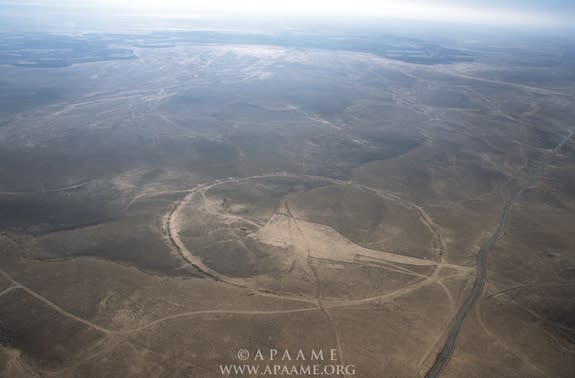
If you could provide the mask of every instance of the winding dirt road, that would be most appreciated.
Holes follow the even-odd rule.
[[[541,177],[547,162],[552,158],[573,135],[573,131],[571,129],[566,136],[553,148],[550,155],[539,165],[537,170],[531,175],[523,186],[519,188],[505,204],[502,210],[499,223],[496,229],[492,235],[480,249],[476,257],[476,277],[470,293],[454,318],[448,332],[446,340],[437,357],[434,363],[426,375],[427,378],[433,378],[438,377],[447,364],[454,350],[457,338],[459,334],[464,321],[467,315],[481,294],[486,280],[486,275],[487,271],[486,260],[488,252],[492,250],[498,240],[502,235],[510,220],[512,208],[520,199],[526,191],[532,188]]]

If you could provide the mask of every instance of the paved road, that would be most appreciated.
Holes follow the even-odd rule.
[[[433,378],[438,377],[443,369],[447,364],[450,357],[455,347],[456,340],[466,316],[476,301],[480,296],[486,280],[486,258],[488,253],[494,246],[503,233],[510,219],[512,207],[521,197],[526,191],[532,187],[541,176],[548,160],[572,137],[574,132],[571,130],[553,150],[551,155],[541,163],[523,186],[518,190],[514,194],[506,203],[503,209],[497,229],[481,248],[476,257],[476,266],[477,274],[471,292],[459,310],[452,323],[446,340],[433,365],[426,375],[427,378]]]

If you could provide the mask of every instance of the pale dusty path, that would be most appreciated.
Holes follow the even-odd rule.
[[[105,333],[107,334],[113,332],[113,331],[86,320],[75,315],[62,308],[53,302],[49,300],[15,280],[1,269],[0,270],[0,274],[8,280],[14,285],[13,289],[20,289],[24,291],[28,294],[44,303],[51,308],[64,315],[67,317],[82,323],[90,327]]]
[[[235,315],[251,315],[255,316],[264,315],[274,315],[289,314],[309,312],[319,311],[318,307],[309,307],[305,308],[301,308],[284,310],[259,311],[239,310],[203,310],[184,312],[160,318],[150,322],[142,326],[133,329],[117,332],[120,333],[130,334],[142,331],[164,322],[184,318],[205,315],[216,315],[220,314]]]
[[[0,292],[0,296],[2,296],[14,290],[22,288],[19,286],[12,286],[10,287],[9,287]]]
[[[477,317],[478,322],[486,334],[493,339],[496,343],[500,345],[505,349],[520,359],[527,366],[533,371],[537,373],[540,377],[545,377],[548,375],[540,369],[530,360],[528,356],[521,352],[516,350],[507,344],[504,339],[489,330],[484,321],[481,310],[481,306],[478,304],[475,308],[475,313]]]
[[[114,330],[106,328],[73,314],[36,292],[18,282],[0,268],[0,274],[12,283],[12,286],[0,292],[0,296],[14,290],[22,290],[36,299],[44,303],[49,307],[63,315],[69,318],[77,321],[106,334],[117,334],[117,335],[134,333],[151,327],[162,322],[175,319],[200,315],[217,314],[257,315],[289,314],[303,312],[317,311],[318,307],[309,307],[292,309],[280,310],[261,311],[251,310],[206,310],[190,311],[176,314],[157,319],[143,326],[132,329],[122,330]]]
[[[306,253],[305,260],[306,263],[313,273],[313,278],[316,285],[316,299],[319,307],[328,320],[330,328],[332,329],[336,342],[339,361],[340,365],[345,365],[343,354],[343,349],[338,329],[332,316],[327,310],[322,302],[321,293],[321,281],[317,269],[311,260],[312,256],[310,246],[305,234],[300,227],[299,222],[292,212],[286,200],[284,204],[286,210],[289,218],[299,233],[303,238]]]

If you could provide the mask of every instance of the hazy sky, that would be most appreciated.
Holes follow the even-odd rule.
[[[402,19],[467,22],[489,24],[549,26],[568,25],[575,23],[575,0],[398,0],[227,0],[19,0],[0,0],[0,6],[7,3],[16,4],[60,5],[77,7],[81,5],[149,12],[175,13],[181,16],[219,13],[236,14],[240,16],[270,14],[309,15],[313,16],[320,15],[389,17]]]

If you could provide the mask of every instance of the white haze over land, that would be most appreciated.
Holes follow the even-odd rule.
[[[508,26],[557,27],[572,26],[575,22],[575,0],[522,1],[512,0],[470,0],[466,1],[440,0],[408,0],[404,1],[390,0],[296,0],[283,1],[263,0],[202,0],[198,1],[174,0],[35,0],[12,1],[1,0],[0,4],[43,6],[52,6],[68,8],[95,8],[99,10],[120,11],[141,15],[164,17],[185,18],[212,17],[217,15],[243,17],[285,16],[290,17],[360,17],[466,23],[504,25]]]

